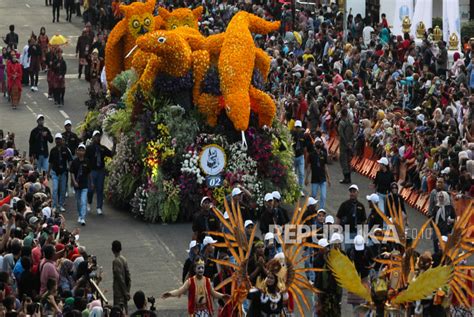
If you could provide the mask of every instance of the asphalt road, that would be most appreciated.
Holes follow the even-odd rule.
[[[81,228],[80,243],[86,246],[89,253],[97,256],[99,264],[104,268],[105,277],[101,286],[108,298],[112,300],[112,278],[111,267],[113,256],[110,250],[111,242],[116,239],[122,241],[124,255],[128,260],[132,278],[132,293],[138,290],[143,290],[147,296],[159,297],[163,292],[180,286],[182,266],[187,256],[185,251],[192,235],[190,223],[168,225],[162,224],[148,224],[134,218],[125,211],[117,210],[106,204],[104,210],[104,216],[98,216],[92,213],[87,218],[87,225]],[[0,130],[15,132],[17,148],[27,151],[29,133],[36,124],[35,119],[38,113],[45,115],[45,124],[54,133],[62,131],[64,119],[70,119],[76,125],[83,119],[87,109],[84,104],[87,98],[88,82],[77,78],[77,60],[74,56],[77,38],[82,28],[82,22],[75,16],[72,23],[67,23],[61,16],[60,23],[52,23],[51,7],[45,7],[42,0],[1,0],[0,5],[0,34],[7,34],[9,24],[15,24],[20,40],[19,49],[22,49],[32,31],[38,34],[41,26],[45,26],[48,35],[61,34],[69,38],[70,44],[64,47],[64,54],[67,64],[65,105],[59,108],[47,99],[47,86],[45,74],[41,74],[37,92],[31,92],[28,87],[24,87],[21,103],[17,110],[12,110],[6,99],[0,96]],[[333,215],[341,202],[348,198],[347,186],[340,185],[337,181],[341,175],[339,164],[335,162],[329,168],[333,185],[328,188],[327,210]],[[157,300],[157,308],[161,316],[186,316],[186,298]],[[360,198],[366,205],[365,196],[371,193],[368,179],[355,174],[352,180],[360,186]],[[77,218],[73,200],[68,198],[66,217],[69,227],[75,227]],[[418,229],[426,217],[411,209],[409,213],[410,226]],[[431,240],[423,240],[420,245],[420,249],[429,249],[432,245]],[[348,305],[343,306],[343,317],[352,315]],[[63,9],[61,15],[66,15]]]

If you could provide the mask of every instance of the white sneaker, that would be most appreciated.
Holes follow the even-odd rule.
[[[80,223],[82,222],[82,218],[80,217],[78,217],[77,222]]]
[[[301,197],[305,197],[305,193],[302,191],[300,192],[301,196]]]
[[[87,212],[90,212],[91,210],[91,205],[89,204],[87,204]]]
[[[36,86],[34,86],[34,90],[37,91],[38,91],[38,87]]]
[[[66,191],[65,196],[67,199],[69,197],[69,193],[70,192]]]
[[[81,222],[80,222],[83,227],[84,225],[85,227],[86,223],[84,219],[81,219]]]
[[[60,207],[60,212],[64,212],[62,213],[66,212],[66,209],[64,207]]]
[[[31,91],[35,92],[33,91],[35,91],[34,86],[32,86],[30,87]]]
[[[102,209],[101,208],[97,208],[97,214],[99,215],[103,215]]]

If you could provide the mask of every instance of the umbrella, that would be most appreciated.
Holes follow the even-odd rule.
[[[50,45],[64,45],[68,43],[68,42],[67,38],[62,35],[55,35],[53,36],[52,36],[49,42]]]

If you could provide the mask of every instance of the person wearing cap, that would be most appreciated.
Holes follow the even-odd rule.
[[[327,165],[328,157],[327,151],[324,147],[322,139],[318,136],[315,140],[314,145],[310,146],[308,156],[309,162],[311,169],[311,197],[317,198],[319,191],[320,193],[320,198],[319,202],[321,208],[325,208],[326,195],[327,191],[327,183],[330,187],[330,181],[328,169]]]
[[[273,196],[271,193],[267,193],[264,197],[264,204],[263,209],[261,213],[259,224],[259,226],[262,236],[263,236],[270,231],[270,225],[276,225],[278,221],[276,216],[274,207],[273,202]]]
[[[286,209],[282,206],[281,199],[281,195],[278,191],[274,191],[272,192],[273,200],[273,204],[274,212],[277,218],[277,222],[280,226],[281,225],[287,224],[290,220],[287,209]]]
[[[334,241],[328,243],[327,239],[320,239],[317,243],[321,246],[318,250],[314,257],[313,267],[325,270],[321,272],[317,272],[315,276],[314,287],[321,291],[321,292],[317,294],[317,301],[315,309],[316,316],[341,316],[341,303],[343,290],[338,284],[327,263],[328,259],[329,250],[334,247]],[[337,233],[332,234],[337,236]]]
[[[352,249],[348,256],[354,264],[363,284],[367,285],[369,282],[370,262],[367,256],[365,248],[365,238],[361,235],[356,235],[354,238],[354,244]],[[355,295],[349,292],[348,295],[347,302],[353,306],[353,308],[364,303],[366,301]]]
[[[64,144],[68,147],[70,151],[74,154],[79,146],[80,140],[76,133],[72,132],[72,123],[70,119],[66,119],[68,120],[65,120],[64,125],[65,131],[63,132],[62,133]]]
[[[369,208],[370,212],[367,221],[368,227],[369,225],[369,230],[374,226],[382,227],[384,222],[382,218],[375,209],[377,205],[378,207],[379,201],[379,197],[377,193],[373,193],[373,194],[366,196],[367,200],[369,204]]]
[[[220,223],[218,219],[212,210],[213,205],[211,200],[209,196],[204,196],[201,200],[200,206],[201,206],[200,210],[193,218],[192,228],[193,232],[193,237],[198,243],[202,243],[203,240],[206,235],[206,232],[213,231],[220,231]]]
[[[349,199],[343,202],[340,206],[337,213],[336,218],[336,223],[342,226],[349,226],[349,234],[351,239],[353,239],[357,233],[357,225],[361,225],[366,223],[367,217],[364,205],[358,200],[358,195],[359,189],[357,185],[354,184],[349,187]]]
[[[182,279],[183,284],[192,273],[191,271],[195,258],[199,255],[200,251],[200,246],[195,239],[189,242],[189,249],[187,250],[188,256],[183,266]]]
[[[55,140],[56,146],[52,148],[50,152],[49,159],[48,175],[52,178],[53,182],[52,199],[52,205],[53,209],[58,210],[65,212],[64,206],[65,198],[65,193],[67,189],[67,176],[69,163],[72,161],[72,155],[68,148],[64,144],[61,132],[55,135]]]
[[[90,167],[91,173],[88,192],[88,205],[87,210],[90,211],[90,205],[92,204],[94,192],[97,194],[97,209],[96,209],[98,216],[103,214],[102,210],[103,204],[105,173],[105,157],[112,157],[112,152],[107,148],[100,143],[101,138],[101,134],[99,131],[95,130],[92,135],[92,142],[86,149],[86,154],[85,156],[88,162]]]
[[[353,127],[348,115],[348,111],[345,107],[341,111],[341,116],[338,127],[339,143],[339,158],[342,171],[344,178],[339,182],[342,184],[351,184],[351,168],[350,163],[352,158],[353,152],[354,134]]]
[[[230,196],[226,197],[230,207],[231,199],[236,207],[239,204],[243,220],[256,220],[255,211],[251,206],[252,205],[251,198],[251,193],[245,188],[242,185],[238,184],[232,189]]]
[[[81,225],[85,225],[85,220],[87,212],[87,198],[88,186],[90,179],[90,173],[89,164],[86,159],[85,156],[86,149],[85,145],[82,143],[78,145],[76,152],[76,158],[74,158],[70,166],[70,170],[71,182],[75,192],[75,196],[78,215],[78,221]]]
[[[40,173],[48,171],[48,154],[49,156],[48,143],[53,143],[53,137],[49,129],[44,126],[44,116],[40,113],[37,117],[37,126],[31,131],[29,139],[29,155],[31,164],[36,164],[37,168]]]
[[[204,260],[205,264],[204,276],[208,277],[212,280],[215,276],[217,273],[217,268],[216,263],[212,260],[216,254],[214,244],[218,242],[218,241],[214,239],[210,236],[206,236],[203,240],[202,244],[202,248],[200,254]]]
[[[299,120],[295,120],[294,128],[291,132],[293,140],[293,148],[295,156],[294,159],[294,166],[296,174],[298,178],[298,183],[300,187],[301,194],[304,195],[305,166],[305,155],[307,151],[308,143],[307,137],[305,135],[305,131],[303,128],[302,122]]]
[[[385,203],[386,197],[390,192],[390,185],[395,181],[393,174],[389,168],[389,162],[386,157],[382,157],[377,161],[379,164],[379,169],[376,174],[376,176],[373,182],[376,192],[379,197],[378,205],[381,211],[385,213]]]

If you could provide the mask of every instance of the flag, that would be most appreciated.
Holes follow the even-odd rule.
[[[432,27],[433,4],[433,0],[417,0],[415,6],[412,22],[411,30],[411,34],[416,37],[416,32],[419,21],[423,21],[426,31]]]
[[[401,35],[403,34],[402,27],[402,22],[406,15],[407,16],[412,20],[413,14],[413,0],[396,0],[395,9],[395,13],[393,26],[393,30],[392,30],[394,35]]]

